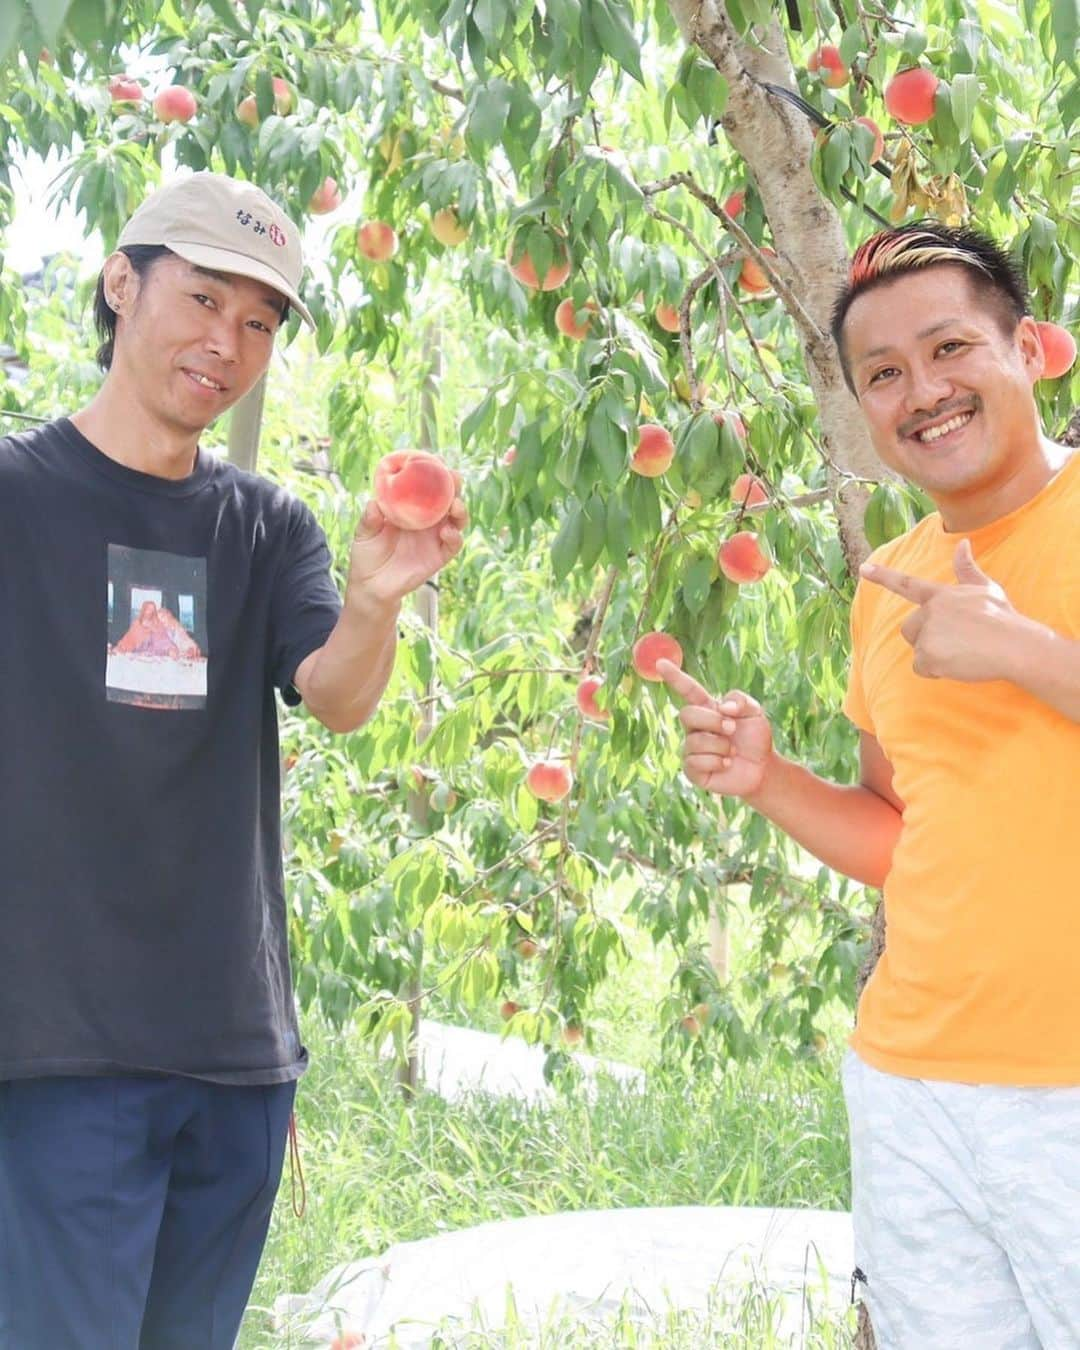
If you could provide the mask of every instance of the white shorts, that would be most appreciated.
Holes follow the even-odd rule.
[[[840,1066],[850,1131],[855,1269],[852,1282],[866,1302],[880,1350],[1078,1350],[1080,1346],[1080,1087],[1024,1087],[954,1083],[889,1075],[870,1066],[849,1047]]]

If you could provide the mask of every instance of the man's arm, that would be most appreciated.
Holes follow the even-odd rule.
[[[893,853],[901,832],[903,804],[892,790],[892,768],[874,737],[862,731],[860,753],[862,782],[856,786],[839,785],[823,779],[805,767],[772,752],[760,790],[745,797],[747,804],[764,815],[827,866],[863,884],[881,889],[890,869]]]
[[[1047,626],[1025,616],[1017,615],[1016,634],[1008,649],[1006,678],[1025,690],[1075,723],[1080,723],[1080,640],[1066,638]]]
[[[374,602],[365,596],[347,597],[337,624],[324,645],[307,656],[297,668],[293,681],[309,711],[332,732],[343,733],[355,730],[370,718],[384,692],[394,665],[400,600],[388,603]]]

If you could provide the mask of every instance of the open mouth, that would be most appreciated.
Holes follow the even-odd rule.
[[[973,409],[954,415],[943,422],[915,433],[913,439],[926,446],[935,446],[951,443],[958,438],[975,414]]]
[[[225,388],[208,377],[189,370],[185,370],[185,374],[190,382],[206,392],[219,394],[225,392]]]

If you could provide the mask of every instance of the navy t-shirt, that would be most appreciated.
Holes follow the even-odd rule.
[[[191,476],[174,481],[136,471],[110,459],[65,419],[0,440],[0,1067],[0,1078],[168,1072],[226,1084],[269,1084],[297,1079],[306,1069],[291,986],[282,863],[276,690],[296,704],[291,682],[300,661],[326,641],[341,611],[325,537],[309,508],[284,489],[200,450]]]

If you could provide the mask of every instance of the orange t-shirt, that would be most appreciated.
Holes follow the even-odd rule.
[[[852,663],[843,710],[850,720],[875,736],[894,769],[893,788],[905,805],[902,829],[883,890],[887,945],[861,996],[855,1030],[847,1042],[869,1065],[902,1076],[972,1083],[1031,1085],[1080,1085],[1080,949],[1075,925],[1080,917],[1080,725],[1008,680],[973,682],[918,676],[912,670],[913,650],[898,631],[913,604],[877,585],[860,579],[851,611]],[[1071,639],[1080,639],[1080,453],[1075,453],[1033,499],[1004,517],[967,533],[977,565],[1002,586],[1015,609]],[[931,580],[955,583],[953,552],[965,532],[946,532],[937,511],[873,553],[874,561]]]

